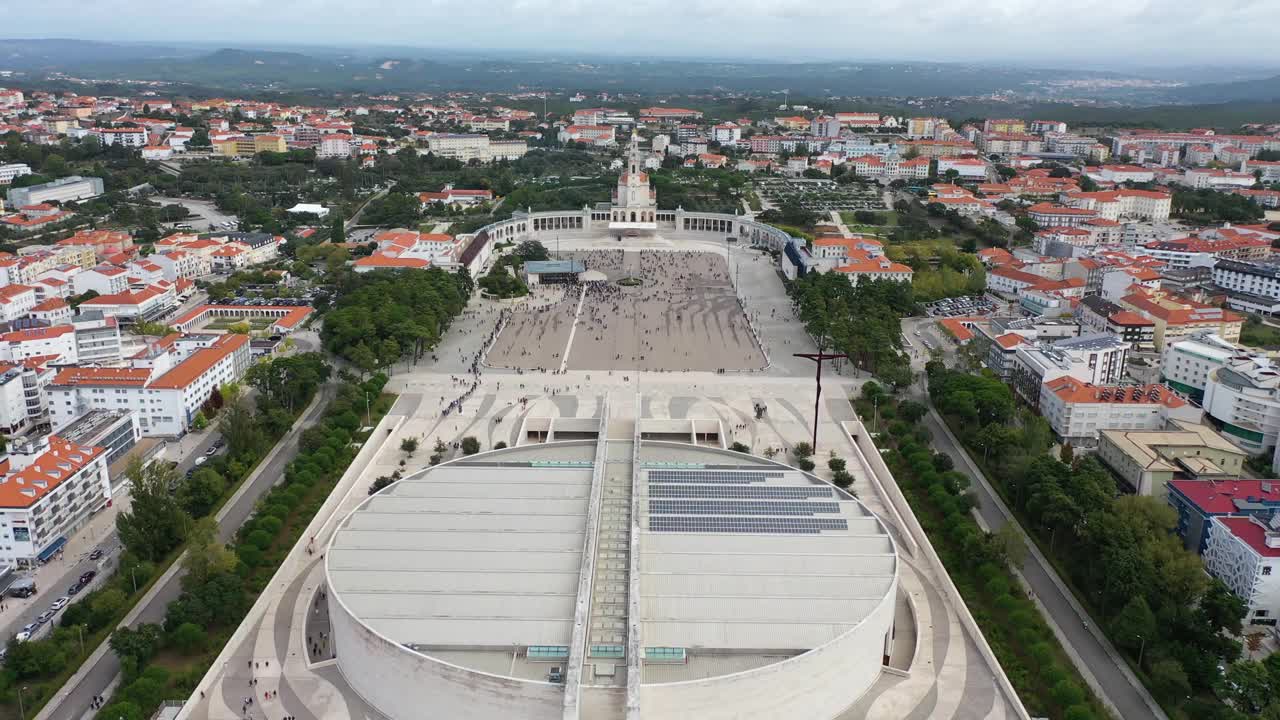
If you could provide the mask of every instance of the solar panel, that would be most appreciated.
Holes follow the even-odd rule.
[[[819,534],[825,530],[848,530],[848,524],[846,519],[789,517],[779,518],[744,517],[726,517],[720,516],[700,517],[659,515],[649,517],[649,531],[660,532],[715,532],[769,534]]]
[[[739,484],[760,482],[772,478],[780,478],[784,476],[782,472],[757,471],[679,470],[648,470],[648,478],[650,482],[685,482],[708,483],[732,483]]]
[[[735,499],[797,499],[834,497],[830,487],[810,486],[763,486],[671,484],[650,484],[648,490],[650,498],[712,498]]]
[[[734,501],[706,500],[672,500],[650,499],[649,504],[649,514],[684,515],[753,515],[786,516],[811,515],[818,513],[840,513],[839,502],[778,501],[762,500]]]

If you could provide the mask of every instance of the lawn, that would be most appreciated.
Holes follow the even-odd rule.
[[[1263,323],[1262,319],[1255,315],[1249,315],[1241,331],[1240,340],[1241,344],[1252,347],[1265,348],[1275,348],[1280,347],[1280,328]]]

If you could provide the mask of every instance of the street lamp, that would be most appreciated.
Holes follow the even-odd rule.
[[[18,697],[20,709],[20,714],[21,720],[25,720],[25,711],[24,706],[22,701],[23,697],[23,692],[27,691],[27,687],[23,686],[19,687]]]
[[[131,574],[133,585],[133,589],[135,594],[137,593],[136,572],[136,568],[131,568]]]
[[[1145,648],[1145,638],[1141,635],[1136,635],[1140,640],[1140,649],[1138,659],[1138,667],[1141,671],[1142,663],[1143,652]]]

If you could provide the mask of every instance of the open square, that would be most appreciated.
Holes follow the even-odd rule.
[[[564,253],[566,259],[581,260],[589,271],[603,274],[605,281],[536,287],[527,307],[515,311],[488,354],[489,366],[525,370],[588,370],[751,371],[764,369],[769,364],[734,290],[725,257],[707,252],[594,250]]]

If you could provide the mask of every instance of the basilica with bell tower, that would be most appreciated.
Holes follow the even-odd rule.
[[[643,171],[644,155],[640,148],[638,135],[633,133],[628,149],[626,165],[612,196],[609,229],[620,237],[631,236],[651,235],[657,231],[657,214],[656,191],[650,187],[648,175]]]

